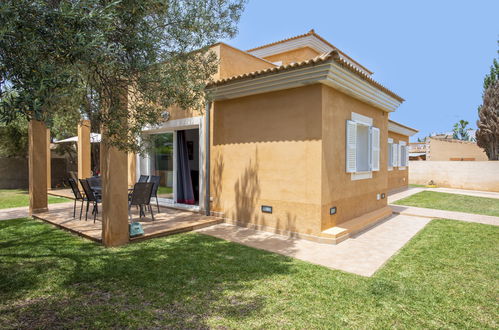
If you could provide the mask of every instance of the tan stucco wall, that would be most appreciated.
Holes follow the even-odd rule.
[[[211,155],[211,192],[213,199],[212,210],[221,213],[230,220],[239,220],[241,224],[249,224],[308,234],[316,234],[320,232],[321,154],[321,99],[322,89],[320,85],[314,85],[299,88],[245,97],[237,99],[215,102],[213,113],[212,146]],[[273,214],[261,213],[261,205],[269,205],[273,207]]]
[[[399,167],[395,167],[390,171],[388,171],[388,191],[402,188],[407,187],[409,182],[408,175],[409,172],[406,166],[404,169]],[[409,137],[389,131],[388,133],[388,137],[394,139],[393,143],[398,143],[401,141],[405,141],[408,145],[409,141]],[[386,148],[386,157],[388,157],[388,151]],[[387,168],[387,163],[385,163],[385,164]]]
[[[223,44],[219,44],[220,49],[219,52],[220,59],[219,70],[219,78],[222,79],[246,73],[265,69],[275,67],[273,64],[251,55],[247,53],[222,43]]]
[[[386,166],[387,154],[386,144],[380,143],[380,171],[373,172],[373,178],[352,181],[351,174],[346,172],[346,156],[345,149],[346,121],[351,118],[351,113],[355,112],[373,118],[373,126],[380,128],[380,141],[387,141],[387,133],[388,115],[384,112],[327,86],[322,87],[323,102],[322,145],[323,143],[321,164],[322,176],[322,230],[327,229],[364,214],[384,207],[388,204],[386,198],[377,200],[377,194],[387,193],[387,170]],[[337,206],[337,212],[334,216],[329,214],[329,208]]]
[[[230,46],[222,43],[220,43],[213,46],[211,49],[219,58],[218,72],[213,77],[213,79],[221,79],[259,70],[275,67],[275,65]],[[194,117],[203,115],[203,109],[198,110],[192,109],[181,109],[175,106],[169,109],[170,113],[170,120],[174,120]]]
[[[410,184],[426,184],[432,179],[437,186],[464,189],[491,191],[499,192],[499,161],[430,161],[409,161],[409,168]]]
[[[453,141],[445,141],[437,139],[430,138],[429,147],[429,152],[427,155],[427,160],[436,161],[445,161],[454,160],[454,158],[460,159],[463,158],[466,160],[487,161],[488,159],[484,150],[477,146],[476,143],[452,140]]]
[[[286,52],[281,53],[266,57],[265,59],[271,62],[275,62],[282,61],[282,64],[285,65],[294,62],[300,62],[306,60],[311,59],[319,55],[319,53],[311,48],[307,47],[302,47],[304,48],[300,48]]]

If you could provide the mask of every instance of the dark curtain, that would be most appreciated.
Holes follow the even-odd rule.
[[[188,155],[187,142],[185,136],[185,131],[177,131],[177,147],[178,152],[177,157],[177,203],[190,204],[195,204],[195,200],[194,196],[189,163]]]

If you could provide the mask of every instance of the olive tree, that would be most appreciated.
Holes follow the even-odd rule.
[[[219,39],[233,37],[237,31],[236,26],[244,6],[244,0],[123,0],[119,1],[93,0],[5,0],[0,3],[0,20],[3,26],[0,30],[0,94],[10,89],[16,90],[16,97],[0,103],[0,121],[7,123],[18,118],[42,120],[50,124],[53,120],[72,122],[81,116],[87,116],[96,124],[105,128],[109,143],[125,151],[140,151],[137,139],[143,127],[160,123],[163,119],[162,113],[174,105],[183,109],[202,109],[205,101],[204,87],[217,68],[217,58],[208,47]]]

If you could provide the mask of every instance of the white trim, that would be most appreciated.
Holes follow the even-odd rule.
[[[388,124],[388,131],[400,134],[406,136],[412,136],[418,132],[389,121]]]
[[[174,120],[170,120],[163,123],[159,125],[152,126],[148,125],[142,131],[148,134],[155,134],[165,132],[170,132],[173,130],[181,130],[197,128],[201,125],[203,120],[203,116],[196,116],[192,117]]]
[[[371,126],[373,125],[373,119],[369,117],[353,112],[351,114],[351,120],[364,125]]]
[[[174,129],[173,133],[173,184],[172,186],[173,196],[172,203],[174,203],[177,199],[177,160],[178,162],[177,155],[177,151],[178,153],[177,146],[177,133]],[[170,200],[168,199],[164,198],[166,199],[164,200]]]
[[[317,83],[322,83],[345,93],[355,98],[372,105],[386,112],[393,112],[400,106],[401,102],[386,93],[375,87],[352,72],[343,68],[335,62],[325,62],[327,63],[304,67],[304,68],[267,74],[262,76],[226,84],[206,89],[211,92],[214,100],[220,100],[229,99],[292,88]]]
[[[357,180],[368,179],[372,178],[372,171],[367,171],[369,172],[363,172],[351,173],[351,180],[353,181]]]
[[[195,116],[197,117],[192,117],[168,121],[162,124],[153,127],[149,126],[143,129],[143,134],[150,134],[173,133],[173,199],[160,198],[159,201],[160,205],[194,211],[205,209],[205,182],[206,178],[205,167],[205,157],[206,153],[204,116]],[[177,177],[177,136],[176,132],[180,130],[186,130],[189,129],[198,129],[199,145],[198,151],[199,153],[199,205],[187,205],[176,203],[177,197],[176,193]],[[145,158],[147,159],[147,175],[150,175],[150,158],[148,154]],[[140,172],[140,167],[137,171]]]
[[[250,54],[258,57],[263,58],[282,53],[301,48],[306,47],[311,48],[320,53],[327,53],[332,51],[335,49],[325,42],[314,35],[308,35],[298,38],[281,42],[251,51],[247,52]],[[358,69],[366,74],[370,75],[370,73],[360,66],[345,56],[341,55],[342,58],[347,61]]]

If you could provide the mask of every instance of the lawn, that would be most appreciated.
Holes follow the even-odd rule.
[[[8,189],[0,189],[0,209],[18,207],[29,206],[29,195],[26,190]],[[48,204],[55,203],[69,202],[70,200],[65,198],[54,196],[48,195]]]
[[[478,197],[429,191],[423,191],[406,198],[397,201],[393,204],[427,208],[462,212],[495,216],[499,216],[499,199]]]
[[[168,187],[160,186],[158,188],[158,195],[160,195],[171,194],[173,191],[172,187]]]
[[[497,328],[499,317],[499,227],[446,220],[433,220],[373,277],[369,278],[329,269],[283,256],[247,247],[196,233],[181,234],[133,244],[120,248],[107,249],[37,221],[26,219],[0,221],[0,328],[210,328],[344,328]]]

